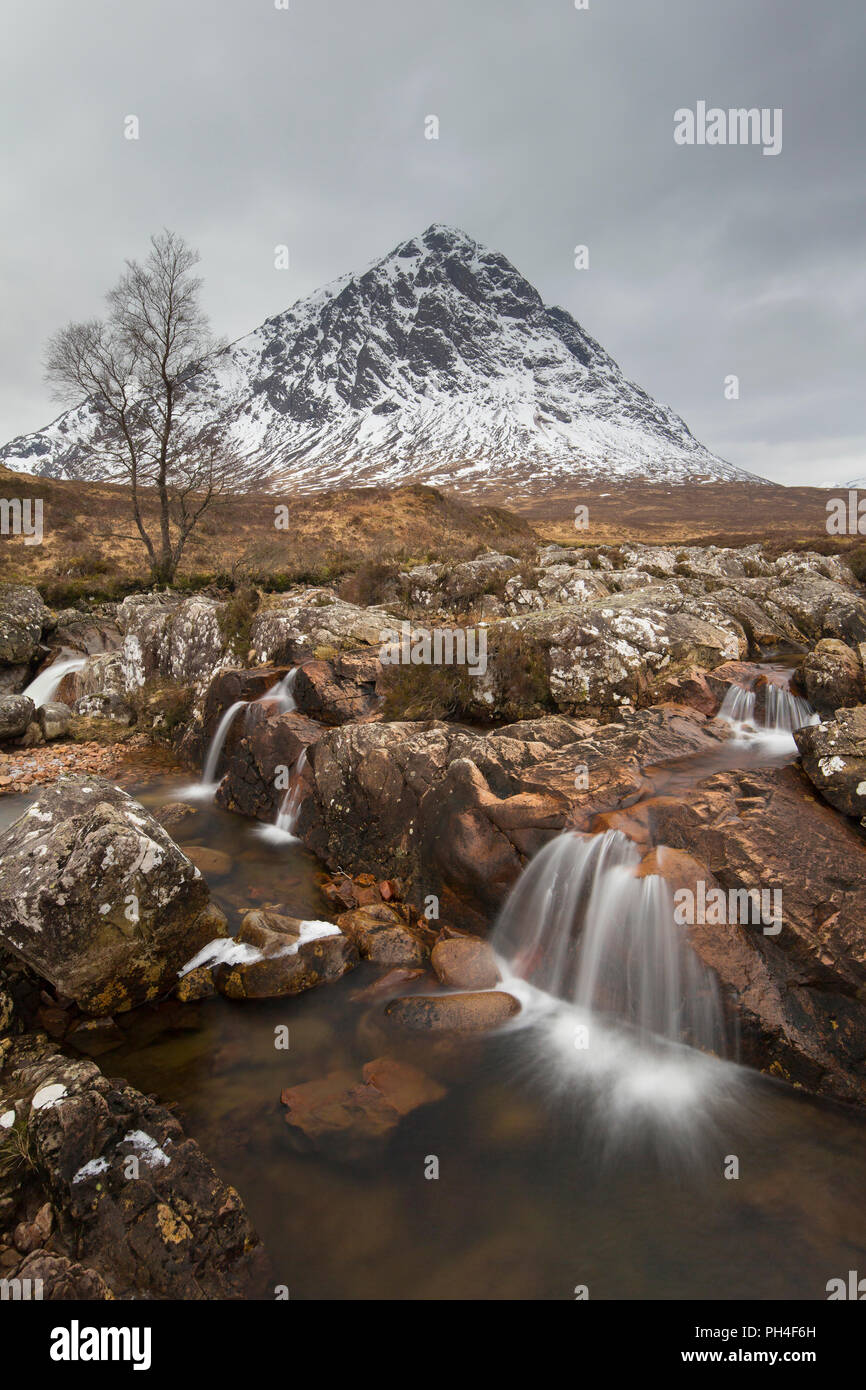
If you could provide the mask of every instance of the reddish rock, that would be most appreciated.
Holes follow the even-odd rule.
[[[431,955],[431,963],[436,974],[442,984],[453,988],[469,990],[490,990],[501,980],[492,948],[487,942],[466,936],[455,936],[436,942]]]
[[[378,904],[361,907],[339,915],[337,922],[340,928],[354,943],[363,958],[379,964],[416,966],[424,964],[429,954],[429,949],[421,933],[406,920],[406,910],[379,901]]]
[[[472,1034],[491,1030],[500,1027],[520,1011],[520,1004],[513,996],[501,991],[436,996],[413,996],[397,999],[387,1006],[385,1014],[390,1023],[415,1032]]]

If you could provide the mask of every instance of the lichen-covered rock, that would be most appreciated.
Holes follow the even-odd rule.
[[[834,718],[796,731],[794,737],[802,758],[803,770],[813,784],[827,801],[848,816],[866,818],[866,704],[839,710]]]
[[[626,705],[650,704],[657,697],[659,682],[692,667],[711,667],[744,654],[746,643],[733,628],[727,629],[685,612],[669,612],[658,606],[623,604],[613,600],[580,608],[559,607],[511,620],[510,627],[542,653],[549,672],[549,691],[559,710],[575,714],[594,714]],[[493,660],[488,665],[488,676],[496,676]]]
[[[0,699],[0,741],[15,739],[24,736],[35,717],[35,707],[33,701],[25,695],[8,695]]]
[[[252,646],[261,662],[288,662],[293,664],[316,655],[316,648],[332,648],[336,651],[347,647],[380,646],[384,640],[383,632],[399,627],[400,620],[383,609],[376,607],[365,608],[338,599],[331,590],[315,588],[295,591],[279,596],[269,605],[260,609],[252,623]]]
[[[60,1057],[42,1040],[29,1035],[16,1041],[5,1061],[3,1089],[18,1096],[18,1107],[26,1116],[29,1148],[38,1172],[48,1187],[59,1224],[64,1259],[74,1253],[75,1263],[43,1269],[31,1255],[22,1267],[34,1277],[51,1276],[54,1298],[187,1299],[261,1298],[268,1296],[271,1274],[266,1256],[237,1192],[222,1182],[197,1144],[186,1136],[178,1120],[160,1104],[121,1082],[109,1081],[94,1062]]]
[[[0,939],[61,993],[76,1000],[83,1012],[104,1016],[160,996],[175,984],[178,971],[202,946],[225,931],[225,917],[211,902],[203,877],[163,829],[138,803],[112,784],[96,777],[62,777],[0,835]]]
[[[36,656],[39,649],[41,635],[50,615],[37,589],[26,585],[2,584],[0,588],[0,665],[10,666],[19,663],[28,663]]]

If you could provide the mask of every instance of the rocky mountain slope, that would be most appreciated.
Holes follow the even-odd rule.
[[[625,378],[614,360],[561,308],[545,306],[535,288],[500,254],[483,247],[459,230],[435,223],[360,274],[348,275],[294,305],[209,359],[188,387],[196,393],[201,424],[218,422],[242,459],[240,483],[269,476],[302,492],[357,483],[394,484],[418,479],[472,493],[506,485],[517,495],[531,496],[582,478],[633,477],[663,482],[757,480],[713,455],[695,439],[682,419]],[[96,478],[105,465],[92,459],[91,445],[100,438],[100,413],[86,401],[38,432],[18,437],[0,450],[0,459],[13,469],[56,478]]]

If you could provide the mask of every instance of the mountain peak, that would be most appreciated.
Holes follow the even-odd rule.
[[[516,493],[536,493],[584,478],[619,476],[663,480],[751,478],[713,456],[695,440],[682,420],[624,377],[616,364],[564,309],[545,306],[538,292],[501,253],[488,250],[457,227],[435,222],[359,274],[349,275],[305,298],[207,361],[189,386],[200,425],[220,427],[252,477],[264,471],[301,491],[363,482],[381,484],[421,480],[474,493],[505,485]],[[52,476],[100,477],[90,446],[99,439],[99,415],[85,402],[43,430],[11,441],[0,453],[7,466]]]

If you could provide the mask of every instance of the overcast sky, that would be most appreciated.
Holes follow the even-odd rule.
[[[60,411],[41,378],[45,340],[65,320],[95,316],[125,257],[144,254],[150,232],[169,225],[201,250],[206,302],[216,333],[233,339],[325,282],[366,265],[433,221],[452,223],[507,256],[549,302],[564,305],[640,385],[681,414],[697,437],[723,458],[779,481],[829,483],[866,473],[866,162],[864,156],[866,5],[858,0],[592,0],[585,12],[569,0],[290,0],[287,12],[267,0],[4,0],[2,27],[2,315],[0,319],[0,440],[40,427]],[[757,147],[679,147],[673,140],[675,109],[708,106],[783,108],[783,151],[769,158]],[[589,245],[590,270],[574,269],[573,247]],[[274,269],[274,245],[290,247],[290,270]],[[440,120],[439,141],[424,139],[425,116]],[[123,138],[128,115],[141,121],[138,141]],[[740,399],[725,400],[724,381],[739,376]]]

